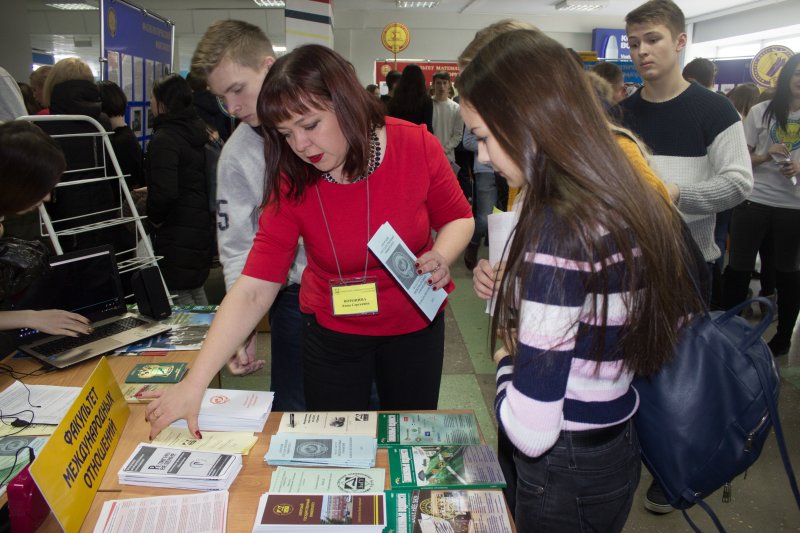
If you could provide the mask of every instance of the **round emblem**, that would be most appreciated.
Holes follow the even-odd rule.
[[[297,453],[307,457],[321,456],[328,453],[329,447],[324,442],[316,440],[308,440],[297,444]]]
[[[117,21],[116,10],[112,7],[108,9],[107,21],[109,32],[112,37],[116,37],[118,26]]]
[[[273,513],[278,516],[285,516],[291,514],[293,511],[293,506],[289,504],[280,504],[273,507]]]
[[[410,42],[410,31],[405,25],[396,22],[392,22],[385,27],[381,34],[381,42],[386,49],[394,54],[396,54],[406,49]]]
[[[224,395],[215,395],[210,398],[210,402],[213,404],[222,404],[226,403],[230,401],[230,398]]]
[[[792,50],[787,47],[779,45],[773,45],[762,49],[753,57],[750,68],[751,77],[757,85],[766,88],[774,87],[776,85],[779,73],[783,66],[793,54]]]

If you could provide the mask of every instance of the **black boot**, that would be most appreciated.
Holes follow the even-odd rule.
[[[724,279],[724,291],[723,304],[725,309],[729,309],[746,300],[751,276],[751,271],[742,271],[734,270],[729,266],[725,268]]]

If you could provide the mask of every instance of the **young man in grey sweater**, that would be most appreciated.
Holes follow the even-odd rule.
[[[261,211],[260,207],[265,189],[265,166],[262,135],[256,109],[261,86],[275,58],[271,42],[260,28],[244,21],[224,20],[211,25],[200,40],[192,58],[191,73],[205,80],[211,92],[224,100],[227,110],[242,121],[225,144],[217,166],[217,239],[226,287],[228,291],[241,274],[255,236]],[[271,388],[275,393],[273,411],[305,411],[302,368],[302,319],[299,307],[300,280],[307,261],[301,241],[285,286],[279,294],[270,310],[271,336]],[[264,362],[255,359],[255,335],[230,360],[228,367],[235,374],[246,374],[260,369]]]

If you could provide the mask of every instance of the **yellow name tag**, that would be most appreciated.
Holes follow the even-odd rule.
[[[333,313],[336,316],[363,315],[378,313],[377,285],[375,281],[360,279],[356,281],[344,281],[336,280],[331,282]]]

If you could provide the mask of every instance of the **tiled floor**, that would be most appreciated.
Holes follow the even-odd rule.
[[[447,313],[445,361],[440,396],[439,407],[443,409],[469,408],[474,410],[487,442],[496,444],[496,427],[493,411],[494,387],[494,368],[488,349],[488,316],[484,312],[484,304],[473,294],[471,276],[461,261],[451,269],[458,288],[450,295]],[[747,473],[734,481],[732,502],[723,503],[719,494],[710,495],[707,501],[717,513],[728,532],[767,533],[785,531],[800,532],[800,512],[794,503],[774,438],[770,437],[759,460]],[[789,355],[777,359],[783,377],[780,401],[781,418],[790,455],[796,469],[800,474],[800,333]],[[673,532],[692,531],[679,511],[657,517],[643,509],[644,494],[651,478],[645,468],[625,532]],[[223,386],[260,388],[268,386],[268,370],[246,378],[224,379]],[[687,512],[703,531],[714,531],[714,526],[701,509],[692,509]],[[259,352],[268,357],[268,339],[264,333]],[[774,323],[766,334],[768,340],[774,331]]]

